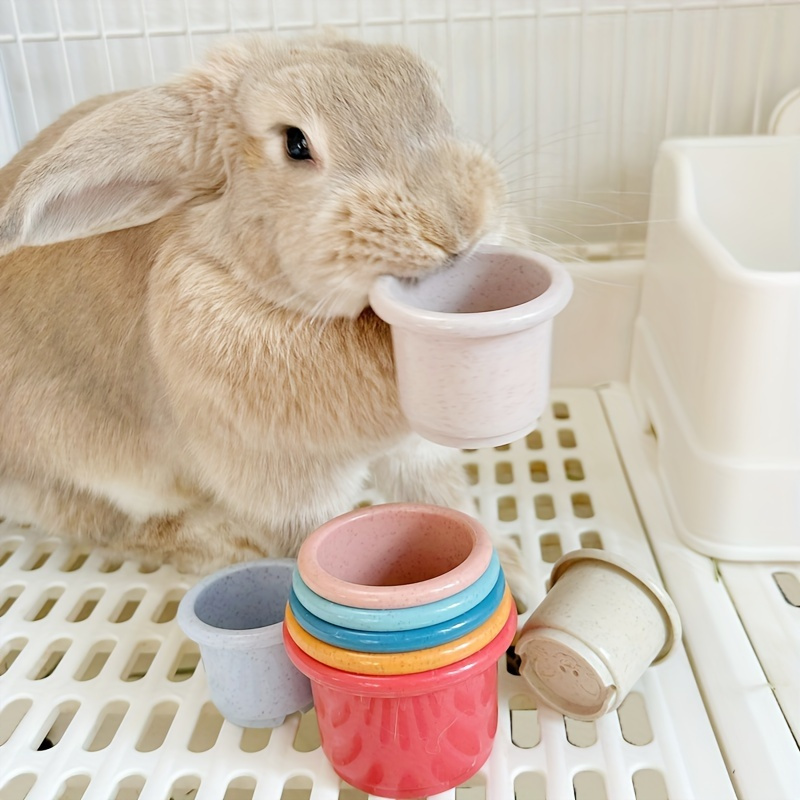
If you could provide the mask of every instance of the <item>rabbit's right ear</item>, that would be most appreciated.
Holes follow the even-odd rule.
[[[174,84],[139,91],[111,102],[72,124],[49,150],[31,162],[17,180],[0,212],[0,255],[21,246],[49,244],[149,223],[187,202],[205,196],[212,198],[225,184],[225,164],[216,132],[209,129],[215,116],[208,103],[198,113],[191,95]]]

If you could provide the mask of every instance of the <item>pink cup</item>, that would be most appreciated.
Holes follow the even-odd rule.
[[[323,751],[339,776],[358,789],[367,793],[401,800],[437,794],[463,783],[478,771],[490,754],[497,726],[497,662],[512,641],[516,629],[517,615],[512,603],[511,613],[501,632],[484,648],[452,665],[415,674],[367,676],[337,670],[312,659],[296,646],[284,626],[284,642],[288,656],[298,669],[310,678]]]
[[[397,381],[401,407],[413,429],[428,439],[448,446],[472,448],[502,445],[522,437],[535,428],[547,402],[550,385],[551,320],[566,306],[572,292],[572,280],[564,267],[546,256],[502,247],[482,246],[447,269],[415,282],[384,276],[376,280],[369,297],[375,313],[391,326]]]
[[[335,518],[314,531],[302,545],[298,555],[298,570],[309,589],[330,601],[351,607],[381,609],[404,608],[426,604],[450,597],[474,583],[488,567],[493,552],[489,533],[476,519],[455,510],[432,505],[397,503],[361,508]]]

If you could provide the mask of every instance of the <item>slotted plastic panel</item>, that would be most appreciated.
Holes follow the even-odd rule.
[[[800,662],[800,563],[741,564],[726,562],[719,565],[720,574],[730,594],[769,681],[795,738],[800,741],[800,681],[797,676]]]
[[[364,795],[342,787],[321,752],[313,713],[294,716],[274,731],[243,730],[222,720],[209,700],[204,673],[195,646],[184,638],[174,619],[174,607],[193,580],[166,567],[146,574],[133,562],[121,563],[5,523],[0,526],[0,552],[10,553],[0,570],[0,796],[5,800],[51,800],[62,795],[90,800],[165,800],[169,797],[208,800],[268,799],[363,800]],[[441,795],[442,800],[601,800],[602,796],[615,800],[734,800],[729,781],[684,651],[679,647],[672,658],[648,671],[620,711],[593,723],[578,723],[545,708],[538,709],[511,659],[500,665],[500,725],[492,758],[470,785]],[[601,546],[624,554],[657,573],[597,397],[591,390],[557,392],[557,418],[548,412],[538,432],[508,447],[464,453],[483,522],[522,543],[537,602],[544,594],[545,579],[559,554],[581,546]],[[576,512],[575,494],[591,499],[592,516]]]
[[[800,677],[797,666],[800,655],[800,620],[796,579],[800,574],[800,564],[717,563],[688,549],[677,537],[660,487],[654,436],[640,427],[627,388],[618,385],[602,390],[602,398],[627,472],[668,589],[682,615],[685,641],[738,796],[745,800],[796,798],[800,777],[800,751],[797,744]]]

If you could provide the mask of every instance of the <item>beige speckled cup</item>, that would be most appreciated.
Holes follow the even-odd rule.
[[[565,307],[572,293],[572,282],[565,268],[547,256],[500,247],[482,246],[450,268],[415,283],[383,275],[375,284],[369,298],[377,315],[391,325],[396,372],[401,406],[413,429],[429,440],[450,446],[476,448],[510,443],[533,430],[546,405],[549,386],[552,318]]]
[[[521,660],[520,672],[541,702],[574,719],[594,720],[619,707],[635,683],[650,665],[664,659],[681,636],[681,625],[676,608],[666,593],[649,577],[614,555],[601,550],[584,549],[567,553],[552,568],[549,593],[524,625],[516,647]]]

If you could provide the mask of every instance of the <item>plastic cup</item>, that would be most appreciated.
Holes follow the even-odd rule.
[[[493,551],[491,539],[485,528],[474,518],[456,510],[433,505],[408,503],[390,503],[361,508],[339,516],[319,527],[304,541],[298,554],[298,569],[305,583],[313,592],[333,602],[354,607],[379,609],[404,608],[433,602],[452,596],[473,583],[487,570]]]
[[[515,650],[521,659],[520,672],[541,702],[577,720],[594,720],[618,708],[632,687],[650,665],[664,659],[681,636],[681,623],[675,606],[666,593],[649,577],[615,555],[600,550],[582,549],[565,554],[553,567],[548,593],[523,627]]]
[[[331,623],[358,630],[371,631],[404,631],[428,626],[452,619],[464,613],[478,604],[491,592],[501,571],[497,553],[493,552],[487,570],[474,582],[456,594],[423,605],[385,609],[361,608],[334,603],[309,590],[297,570],[293,578],[293,588],[299,602],[315,615]]]
[[[396,675],[422,672],[445,666],[465,658],[484,647],[498,635],[507,621],[513,603],[510,592],[506,589],[502,602],[485,622],[477,628],[452,641],[423,649],[376,653],[346,649],[321,641],[302,628],[294,617],[290,608],[286,610],[285,626],[291,637],[300,649],[319,662],[338,669],[365,675]]]
[[[449,268],[416,282],[385,276],[376,280],[369,299],[376,314],[391,325],[396,374],[401,408],[413,429],[428,440],[453,447],[472,448],[502,445],[518,439],[534,429],[545,407],[550,387],[552,320],[566,305],[572,293],[572,281],[564,267],[546,256],[502,247],[482,246]]]
[[[284,612],[291,588],[291,579],[297,563],[292,559],[266,559],[234,565],[212,574],[199,582],[182,598],[176,618],[184,633],[199,645],[212,701],[227,720],[243,727],[275,727],[282,724],[287,714],[310,707],[312,700],[310,682],[293,665],[286,655],[282,639]]]
[[[445,791],[464,782],[478,771],[490,754],[497,726],[497,662],[511,642],[516,628],[517,615],[512,603],[511,613],[501,632],[488,645],[472,655],[446,667],[409,675],[389,676],[365,676],[334,669],[314,660],[299,649],[285,630],[284,640],[289,657],[311,680],[323,752],[341,778],[356,788],[369,794],[399,799],[425,797]]]
[[[314,615],[300,603],[293,591],[290,595],[290,608],[298,623],[312,635],[324,642],[347,649],[373,653],[400,652],[431,647],[455,640],[478,627],[490,617],[501,603],[506,585],[505,577],[501,571],[490,593],[474,607],[455,617],[430,626],[401,631],[363,631],[332,624]]]

